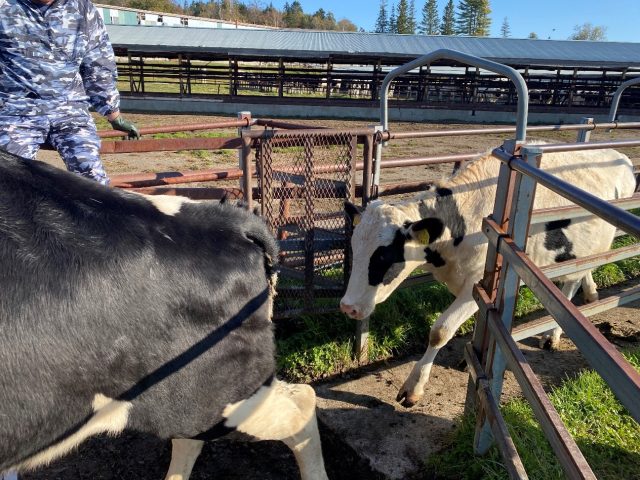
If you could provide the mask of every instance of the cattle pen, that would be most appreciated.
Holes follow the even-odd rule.
[[[144,139],[136,142],[117,140],[103,142],[102,154],[200,149],[237,149],[239,166],[235,169],[117,175],[112,178],[112,185],[145,193],[183,195],[197,199],[235,198],[258,207],[280,242],[282,271],[278,317],[335,310],[349,272],[349,228],[342,210],[343,201],[359,199],[364,206],[374,198],[399,197],[420,191],[427,185],[424,181],[381,183],[382,170],[407,167],[451,164],[454,171],[481,152],[474,152],[410,158],[382,158],[385,144],[413,139],[494,134],[515,134],[515,141],[505,143],[497,153],[503,163],[495,212],[484,224],[491,247],[484,280],[475,291],[481,314],[474,338],[465,351],[471,374],[469,404],[477,403],[486,425],[480,423],[476,446],[479,453],[486,451],[492,435],[496,440],[512,478],[527,478],[498,410],[502,375],[507,364],[516,374],[569,478],[594,478],[593,473],[562,424],[541,387],[513,342],[548,329],[557,321],[582,351],[594,353],[594,364],[638,422],[640,415],[632,400],[640,390],[639,377],[595,329],[589,327],[585,316],[640,298],[640,290],[633,288],[576,310],[548,280],[565,272],[589,269],[599,264],[638,255],[638,244],[592,258],[582,258],[539,269],[522,256],[529,224],[600,214],[624,231],[640,236],[637,219],[622,211],[640,207],[640,195],[614,201],[612,207],[543,175],[535,167],[543,151],[640,147],[640,140],[590,142],[589,132],[640,128],[640,122],[616,122],[614,101],[610,118],[605,123],[586,119],[580,124],[526,126],[526,112],[519,111],[516,127],[473,128],[452,130],[396,132],[382,119],[379,126],[347,130],[312,127],[304,124],[254,118],[246,111],[233,121],[165,128],[167,132],[238,128],[237,137]],[[537,293],[553,316],[510,330],[515,293],[521,279]],[[529,203],[536,181],[570,197],[578,206],[531,212]],[[525,133],[555,131],[577,131],[576,144],[527,146]],[[357,323],[357,355],[364,360],[368,326],[366,320]],[[422,273],[407,280],[405,286],[432,280],[430,276]],[[200,186],[205,182],[228,181],[224,187]],[[100,132],[104,139],[122,136],[117,132]],[[141,129],[144,136],[159,133],[161,129]]]

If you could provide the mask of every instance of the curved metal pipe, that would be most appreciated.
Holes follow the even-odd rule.
[[[609,113],[608,122],[614,122],[616,117],[620,99],[624,90],[633,85],[640,84],[640,77],[637,77],[624,82],[620,85],[614,94],[612,100]]]
[[[516,142],[524,143],[526,139],[526,128],[528,113],[528,89],[522,76],[514,69],[505,65],[454,50],[446,49],[438,49],[403,65],[393,70],[386,75],[381,85],[380,96],[380,121],[384,132],[388,130],[388,93],[390,84],[395,78],[416,68],[433,62],[442,59],[454,60],[464,64],[470,65],[504,75],[514,83],[517,93]],[[379,185],[382,147],[379,143],[376,148],[376,158],[373,182],[374,188]]]
[[[474,66],[506,76],[514,83],[518,96],[516,124],[516,141],[526,141],[526,125],[528,113],[528,89],[522,76],[514,69],[505,65],[454,50],[446,49],[439,49],[420,57],[393,70],[386,75],[381,86],[381,123],[385,131],[388,129],[388,92],[390,84],[395,78],[416,68],[441,59],[447,59]]]

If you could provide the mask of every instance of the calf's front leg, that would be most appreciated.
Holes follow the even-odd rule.
[[[472,283],[468,283],[463,287],[462,292],[454,301],[440,316],[431,328],[428,347],[424,355],[414,366],[410,374],[399,391],[396,400],[408,408],[416,404],[424,394],[424,388],[429,379],[430,372],[435,358],[438,352],[453,336],[462,323],[477,311],[478,307],[472,296]]]

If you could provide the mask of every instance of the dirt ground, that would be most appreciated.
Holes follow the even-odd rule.
[[[316,386],[319,398],[322,440],[329,477],[335,479],[408,478],[416,475],[416,466],[443,443],[453,426],[453,419],[463,411],[467,375],[460,367],[462,348],[468,337],[457,337],[440,353],[433,371],[433,378],[424,401],[408,412],[394,402],[398,388],[417,357],[392,360],[384,365],[371,366]],[[75,452],[43,469],[21,476],[24,480],[117,479],[141,479],[162,478],[169,462],[169,443],[133,432],[112,439],[101,436],[88,441]],[[276,442],[238,444],[222,441],[207,445],[194,470],[193,479],[299,479],[293,457],[284,446]],[[191,152],[105,155],[108,174],[190,170],[237,166],[236,152],[195,154]],[[390,144],[384,158],[413,157],[484,151],[499,145],[510,135],[489,135],[484,137],[447,137],[398,141]],[[569,375],[585,367],[586,363],[570,341],[564,337],[557,352],[540,351],[532,340],[525,341],[521,348],[546,387],[556,384]],[[401,459],[394,447],[385,444],[368,459],[356,453],[358,445],[370,448],[364,434],[349,443],[341,411],[358,409],[357,415],[371,417],[380,423],[386,436],[404,436],[408,439],[400,448]],[[615,345],[622,348],[640,345],[640,302],[596,316],[593,320]],[[212,116],[127,114],[140,127],[146,127],[211,122],[230,118]],[[451,166],[383,170],[382,183],[405,181],[432,180],[447,174]],[[411,131],[428,129],[469,128],[470,125],[401,123],[391,125],[391,131]],[[594,132],[591,140],[638,138],[638,132],[619,130],[611,133]],[[368,126],[371,122],[319,120],[306,123],[337,128]],[[414,425],[431,438],[424,448],[416,448],[411,436],[405,429],[407,425]],[[553,132],[533,136],[553,141],[574,141],[576,132]],[[505,399],[519,394],[519,389],[509,372],[505,384]],[[62,166],[56,152],[42,151],[37,158]],[[363,378],[369,379],[371,391],[355,391],[351,383]],[[386,458],[398,464],[386,469],[379,465]],[[629,149],[624,151],[634,158],[640,158],[640,149]],[[228,129],[230,137],[236,134],[236,129]]]

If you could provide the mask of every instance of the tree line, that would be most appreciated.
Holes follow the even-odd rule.
[[[99,0],[104,4],[131,8],[253,24],[281,28],[290,28],[347,31],[364,31],[348,19],[337,20],[332,12],[320,8],[313,13],[305,13],[301,2],[297,0],[286,3],[281,11],[270,3],[266,5],[259,0],[252,0],[249,4],[236,0]],[[443,35],[488,36],[492,22],[490,0],[459,0],[457,4],[452,0],[444,0],[444,8],[441,16],[438,0],[426,0],[417,16],[415,0],[390,0],[380,0],[379,11],[373,32],[380,33]],[[606,40],[606,27],[585,23],[575,27],[574,32],[568,39],[575,40]],[[511,37],[511,30],[507,17],[502,20],[500,31],[501,37]],[[530,32],[528,38],[539,39],[537,32]]]
[[[281,28],[292,28],[347,31],[358,31],[358,26],[346,19],[336,20],[334,14],[321,8],[313,13],[305,13],[301,3],[297,0],[285,3],[282,10],[275,8],[271,2],[265,6],[261,1],[254,0],[250,3],[234,0],[199,0],[193,1],[183,0],[182,5],[172,0],[100,0],[99,3],[136,9],[186,15],[198,17],[253,24]]]
[[[392,2],[390,8],[386,0],[380,0],[380,5],[378,15],[374,29],[376,33],[422,34],[429,35],[456,35],[485,36],[489,35],[491,20],[490,16],[491,10],[489,0],[461,0],[456,8],[453,0],[447,0],[442,17],[440,17],[437,0],[427,0],[421,10],[421,18],[418,22],[416,14],[415,0],[399,0],[397,5]]]
[[[397,4],[393,1],[389,7],[388,0],[380,0],[380,4],[374,32],[382,33],[440,35],[489,36],[492,22],[490,0],[460,0],[457,5],[451,0],[446,0],[441,17],[438,0],[427,0],[422,7],[419,21],[416,12],[415,0],[399,0]],[[575,26],[574,33],[568,38],[572,40],[606,40],[606,27],[586,23]],[[511,36],[511,30],[507,16],[502,21],[500,32],[501,36],[506,38]],[[528,38],[535,39],[540,38],[536,32],[530,32]]]

